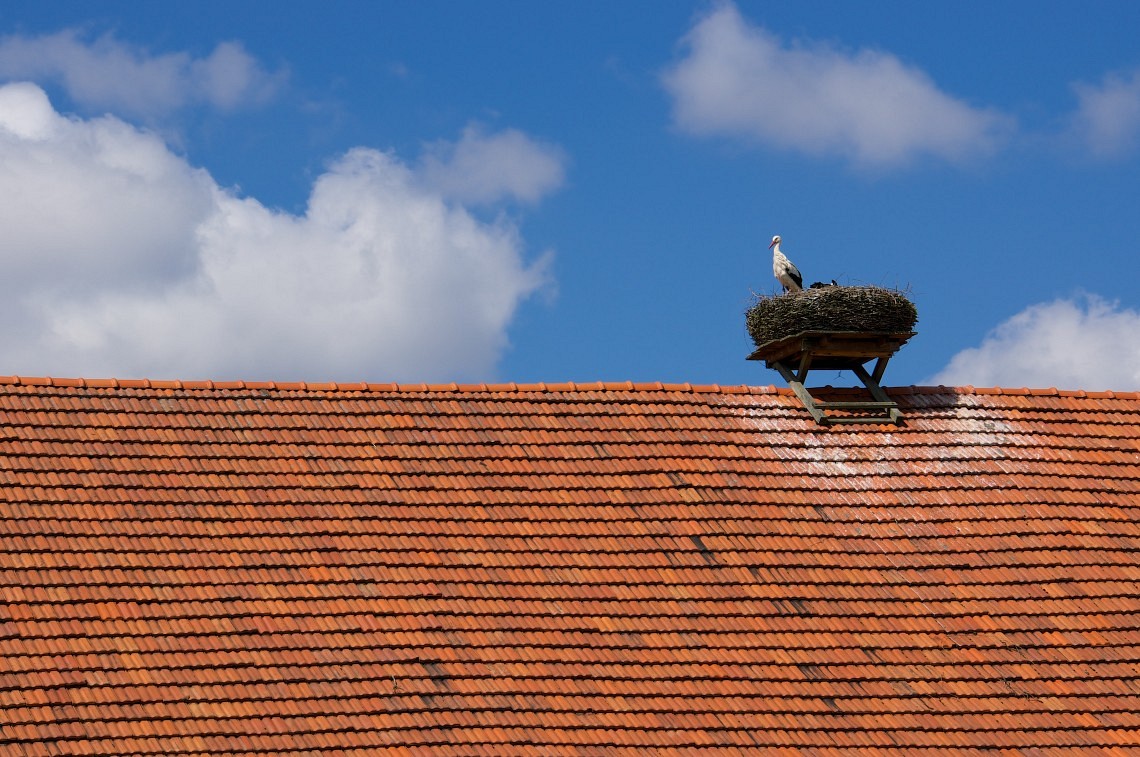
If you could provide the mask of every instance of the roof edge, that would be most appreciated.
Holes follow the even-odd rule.
[[[34,377],[12,375],[0,377],[0,386],[35,386],[65,388],[191,390],[263,390],[286,391],[395,393],[456,392],[508,393],[521,392],[575,393],[580,392],[661,392],[709,394],[791,395],[792,391],[786,387],[764,386],[647,382],[620,382],[446,383],[305,382],[120,379],[110,378],[87,379],[81,378]],[[967,385],[959,387],[935,386],[883,387],[888,394],[967,394],[1009,396],[1052,396],[1086,398],[1140,399],[1140,392],[1065,390],[1054,388],[1031,388],[975,387]]]
[[[755,386],[741,385],[729,386],[655,382],[593,382],[475,383],[317,382],[178,380],[36,377],[12,375],[0,377],[0,385],[38,386],[68,388],[176,389],[185,390],[252,390],[353,392],[414,393],[437,392],[551,392],[624,391],[706,393],[764,394],[784,393],[789,390],[773,386]]]

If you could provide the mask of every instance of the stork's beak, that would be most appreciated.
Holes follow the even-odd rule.
[[[770,249],[776,245],[777,244],[777,240],[774,239],[771,243],[770,242],[769,249]]]

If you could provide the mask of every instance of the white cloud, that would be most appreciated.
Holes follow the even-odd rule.
[[[153,135],[110,117],[88,120],[59,116],[36,85],[0,86],[0,193],[9,200],[0,205],[0,257],[6,274],[0,286],[5,327],[0,336],[5,372],[29,375],[334,380],[452,380],[488,378],[507,343],[507,330],[519,303],[546,283],[544,260],[528,263],[516,226],[504,220],[488,223],[429,187],[423,176],[392,154],[364,148],[351,149],[315,181],[305,213],[298,215],[272,210],[220,188],[207,172],[190,166]],[[525,171],[526,141],[520,154],[502,153]],[[478,175],[485,167],[476,161],[469,168]]]
[[[0,78],[58,82],[73,100],[85,107],[103,109],[135,116],[161,115],[189,105],[204,104],[224,109],[261,104],[271,98],[282,85],[286,75],[283,71],[269,72],[237,42],[221,42],[206,58],[195,58],[184,52],[153,55],[106,35],[87,43],[73,29],[38,37],[8,36],[0,39]]]
[[[1098,86],[1080,82],[1072,87],[1078,99],[1078,108],[1071,120],[1071,131],[1087,148],[1094,156],[1104,158],[1117,156],[1128,152],[1135,147],[1140,133],[1140,68],[1129,72],[1108,74]]]
[[[26,292],[24,284],[34,277],[40,289],[67,292],[102,286],[168,280],[182,275],[194,265],[196,224],[213,206],[211,178],[168,151],[162,141],[111,117],[79,122],[56,115],[44,92],[35,85],[23,83],[0,87],[0,191],[5,200],[0,204],[0,244],[4,265],[4,285],[14,297]]]
[[[1140,391],[1140,313],[1093,295],[1087,295],[1079,299],[1064,299],[1033,305],[1001,324],[988,335],[979,347],[966,349],[954,356],[946,367],[928,382],[933,384],[1105,390]]]
[[[527,203],[535,202],[563,183],[565,157],[559,148],[534,141],[523,133],[512,129],[489,135],[476,126],[469,126],[457,143],[437,142],[429,145],[421,164],[421,173],[427,185],[447,196],[462,202],[479,204],[496,202],[509,197]]]
[[[993,151],[1012,128],[1012,120],[992,110],[975,108],[940,91],[927,75],[889,54],[871,50],[849,53],[824,45],[786,45],[767,30],[747,23],[733,4],[724,3],[696,23],[683,40],[687,54],[664,75],[664,84],[673,97],[674,121],[681,130],[698,135],[722,135],[816,155],[840,155],[866,166],[891,166],[925,154],[954,162]]]

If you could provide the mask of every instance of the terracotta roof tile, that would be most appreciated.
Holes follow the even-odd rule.
[[[644,754],[923,754],[950,747],[961,753],[1131,753],[1140,748],[1140,529],[1140,394],[928,387],[893,389],[906,425],[820,428],[787,390],[648,383],[429,385],[70,380],[10,377],[0,385],[0,754]]]

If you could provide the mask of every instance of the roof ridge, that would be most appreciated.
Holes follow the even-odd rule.
[[[791,389],[772,385],[731,385],[625,381],[621,382],[543,382],[521,383],[510,382],[486,383],[317,382],[178,380],[36,377],[14,375],[0,376],[0,385],[33,386],[68,388],[209,390],[251,390],[402,393],[463,392],[503,393],[520,392],[576,393],[583,392],[660,392],[706,394],[720,394],[783,395],[792,393]],[[944,386],[909,386],[883,387],[890,394],[943,394],[1015,396],[1049,396],[1097,399],[1140,399],[1140,391],[1104,391],[1064,390],[1055,388]],[[829,389],[842,389],[846,387],[825,387]]]
[[[349,382],[170,380],[98,378],[70,378],[39,376],[0,375],[0,386],[9,385],[69,388],[228,390],[326,391],[331,392],[345,391],[406,393],[444,392],[586,392],[609,391],[759,394],[791,393],[787,388],[772,386],[731,385],[625,381],[621,382],[543,382],[521,383],[512,382],[438,383],[414,382]]]

